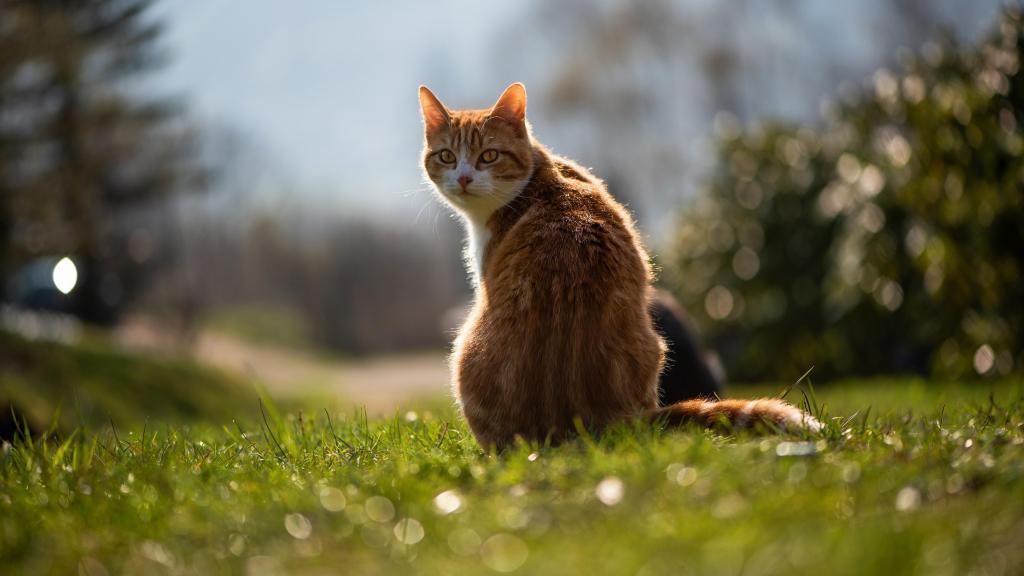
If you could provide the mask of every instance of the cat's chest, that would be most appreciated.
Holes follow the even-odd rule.
[[[483,277],[485,253],[492,235],[486,223],[479,223],[471,221],[468,227],[468,255],[472,260],[470,264],[473,270],[475,276],[475,280],[478,285]]]

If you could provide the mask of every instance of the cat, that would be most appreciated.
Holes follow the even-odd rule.
[[[454,395],[479,445],[502,450],[518,441],[558,443],[574,435],[580,426],[595,433],[617,422],[638,417],[673,425],[753,427],[766,422],[785,430],[821,430],[818,420],[780,399],[713,401],[699,398],[658,407],[658,378],[664,362],[665,344],[654,328],[650,313],[653,273],[631,215],[606,190],[601,180],[573,161],[555,155],[534,139],[526,117],[527,96],[523,84],[511,84],[490,109],[450,111],[425,85],[418,90],[424,128],[423,169],[438,193],[465,221],[468,236],[466,256],[475,289],[475,302],[454,342],[451,360]]]

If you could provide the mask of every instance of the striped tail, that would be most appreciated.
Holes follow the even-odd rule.
[[[777,426],[787,432],[802,431],[820,432],[823,428],[823,424],[811,415],[781,400],[772,398],[764,398],[753,400],[730,400],[710,401],[697,399],[680,402],[650,411],[648,415],[651,419],[675,427],[694,424],[709,428],[721,427],[737,429],[747,429],[766,424]]]

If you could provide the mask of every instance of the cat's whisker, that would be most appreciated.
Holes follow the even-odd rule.
[[[424,192],[430,192],[433,188],[433,184],[429,184],[416,188],[408,189],[400,191],[399,194],[404,197],[411,197],[419,193]]]
[[[433,226],[432,226],[435,239],[439,238],[438,223],[441,212],[439,210],[434,212]]]
[[[433,200],[428,198],[424,201],[423,206],[419,210],[414,220],[414,224],[418,224],[420,218],[424,211],[430,207],[434,206]]]

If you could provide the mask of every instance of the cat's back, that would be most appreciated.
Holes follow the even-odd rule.
[[[603,183],[584,168],[566,159],[553,156],[551,170],[531,184],[523,193],[524,206],[520,208],[513,206],[506,216],[516,219],[495,247],[492,286],[518,284],[527,279],[531,280],[535,289],[565,298],[580,296],[571,289],[603,292],[616,285],[626,285],[635,291],[650,280],[646,254],[636,236],[630,214],[608,194]]]

